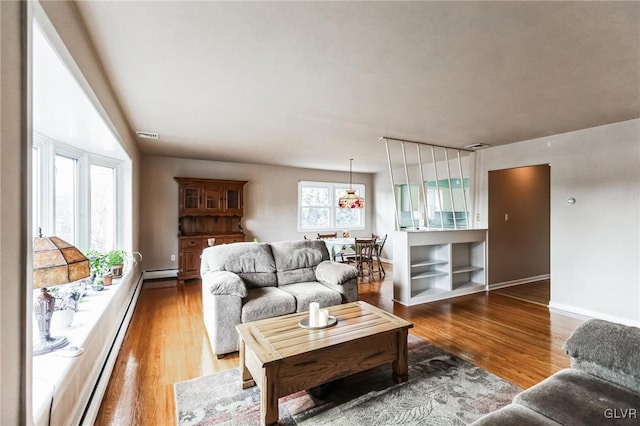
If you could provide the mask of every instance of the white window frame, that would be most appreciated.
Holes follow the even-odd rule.
[[[54,187],[55,179],[55,155],[62,155],[78,161],[75,211],[78,213],[75,222],[75,233],[77,242],[68,241],[74,244],[81,250],[89,250],[91,241],[90,190],[90,165],[97,165],[114,169],[116,195],[114,212],[115,220],[114,233],[114,248],[125,248],[124,234],[125,220],[124,210],[125,178],[125,165],[123,161],[88,152],[52,139],[44,135],[34,132],[33,144],[40,150],[40,158],[41,170],[39,175],[41,192],[39,199],[40,208],[38,213],[43,223],[35,225],[34,236],[40,227],[44,236],[54,235],[55,223]]]
[[[366,186],[363,184],[352,184],[336,182],[302,181],[298,181],[298,219],[297,228],[298,232],[306,232],[344,230],[364,230],[366,227],[366,208],[359,209],[361,217],[360,224],[350,227],[338,227],[336,224],[336,211],[339,207],[338,203],[338,199],[333,197],[337,189],[346,191],[350,187],[358,192],[357,194],[366,199]],[[332,205],[329,206],[329,227],[302,227],[302,189],[305,187],[313,187],[328,188]]]

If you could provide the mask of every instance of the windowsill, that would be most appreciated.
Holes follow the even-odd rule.
[[[103,319],[108,322],[106,312],[114,299],[120,300],[127,295],[123,294],[132,289],[133,272],[130,271],[120,279],[114,279],[112,286],[107,286],[101,291],[88,290],[78,305],[78,310],[75,314],[71,326],[67,328],[55,328],[56,324],[52,321],[50,332],[51,336],[66,336],[69,342],[65,347],[49,353],[32,357],[32,399],[34,424],[47,424],[47,418],[51,409],[52,399],[59,405],[61,398],[71,398],[66,404],[72,406],[74,410],[79,409],[83,400],[87,400],[90,395],[85,395],[83,387],[93,382],[91,375],[106,356],[111,344],[108,340],[100,339],[96,342],[96,337],[102,337],[103,332],[97,331]],[[74,357],[68,357],[70,347],[84,348],[84,353]],[[39,333],[34,317],[33,322],[33,339],[37,340]],[[117,328],[119,324],[111,325]],[[73,411],[67,415],[73,415]]]

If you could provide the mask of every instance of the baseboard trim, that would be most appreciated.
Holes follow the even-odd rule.
[[[640,321],[630,319],[604,313],[597,311],[582,308],[570,305],[550,301],[549,305],[549,309],[553,312],[569,316],[573,316],[582,319],[589,319],[594,318],[631,326],[640,327]]]
[[[80,424],[94,424],[96,419],[114,367],[134,311],[142,286],[144,274],[140,274],[133,294],[114,340],[108,354],[97,382],[94,387],[92,394],[82,416]]]
[[[143,279],[146,280],[154,279],[171,278],[176,278],[178,274],[178,269],[164,269],[160,270],[145,270],[143,273]]]
[[[507,287],[523,284],[539,281],[547,279],[550,279],[550,273],[541,275],[530,277],[509,281],[499,283],[491,284],[490,283],[488,287],[489,291]]]

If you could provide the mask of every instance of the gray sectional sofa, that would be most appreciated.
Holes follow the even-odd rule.
[[[600,320],[588,320],[575,330],[565,344],[563,349],[570,357],[571,368],[562,370],[527,390],[516,396],[511,404],[484,417],[472,424],[477,426],[492,425],[572,425],[581,426],[614,424],[631,425],[640,425],[640,328],[622,325]]]
[[[238,350],[237,324],[293,313],[307,311],[311,302],[318,302],[322,308],[358,300],[357,268],[330,260],[326,244],[320,240],[302,240],[267,243],[252,243],[246,242],[208,247],[202,252],[201,263],[203,318],[212,349],[218,357]]]

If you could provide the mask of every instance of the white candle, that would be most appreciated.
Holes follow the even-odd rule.
[[[312,327],[318,327],[319,325],[319,303],[315,302],[311,302],[309,305],[309,326]]]
[[[328,324],[329,315],[329,311],[326,309],[321,309],[319,312],[319,326],[326,327]]]

